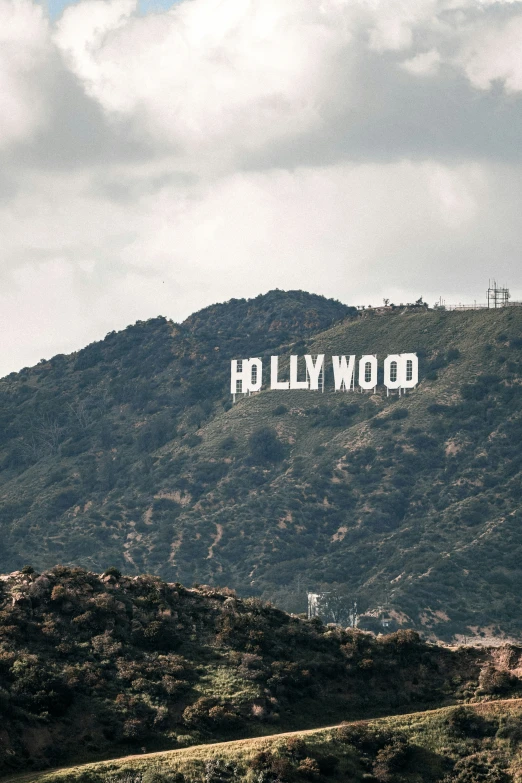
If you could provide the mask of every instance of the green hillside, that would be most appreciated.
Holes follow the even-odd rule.
[[[20,783],[204,783],[255,783],[259,781],[279,781],[283,783],[304,783],[308,781],[366,783],[514,783],[520,781],[522,766],[520,750],[521,701],[501,701],[469,707],[448,708],[366,722],[346,723],[324,730],[221,743],[170,752],[73,767],[56,772],[24,776]]]
[[[377,615],[377,606],[386,604],[395,627],[403,624],[443,638],[495,632],[522,639],[522,615],[517,611],[521,586],[522,406],[522,308],[465,312],[409,310],[358,317],[352,307],[301,292],[273,292],[250,301],[236,300],[201,311],[179,326],[159,318],[110,335],[72,356],[59,356],[0,381],[1,460],[0,487],[1,571],[8,572],[29,562],[40,570],[60,562],[102,571],[112,564],[130,573],[153,572],[167,580],[227,585],[245,595],[259,595],[293,611],[305,611],[307,589],[333,588]],[[334,393],[327,373],[326,392],[263,392],[230,405],[229,359],[273,354],[385,354],[415,350],[420,358],[420,385],[405,397],[352,393]]]
[[[0,583],[0,775],[149,751],[176,748],[223,739],[261,735],[286,730],[331,725],[345,719],[369,717],[454,702],[521,695],[522,648],[508,646],[498,649],[461,648],[455,651],[423,643],[415,632],[406,629],[378,639],[368,633],[324,626],[317,618],[309,621],[293,617],[256,599],[238,600],[231,592],[164,584],[158,577],[125,577],[114,569],[101,576],[78,569],[58,567],[41,574],[27,570]]]

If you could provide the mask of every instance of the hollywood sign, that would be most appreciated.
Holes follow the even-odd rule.
[[[270,390],[307,390],[324,391],[325,363],[325,355],[306,355],[301,359],[296,355],[290,356],[288,378],[280,379],[279,356],[272,356],[270,366]],[[355,390],[357,377],[358,388],[362,391],[376,390],[378,383],[378,360],[376,355],[364,355],[357,361],[355,355],[331,356],[335,391],[346,391]],[[383,382],[388,394],[393,390],[401,391],[414,388],[418,383],[418,356],[414,353],[390,354],[383,361]],[[259,392],[263,384],[263,361],[259,358],[231,360],[231,375],[230,390],[233,395]]]

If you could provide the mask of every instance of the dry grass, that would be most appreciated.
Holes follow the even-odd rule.
[[[205,765],[208,761],[220,759],[233,764],[239,769],[247,770],[249,759],[261,751],[270,751],[276,755],[285,752],[287,737],[304,737],[311,753],[335,754],[342,762],[353,755],[353,748],[339,740],[337,727],[324,728],[214,744],[142,755],[128,756],[123,759],[94,763],[46,773],[35,773],[4,779],[1,783],[95,783],[123,779],[126,774],[138,781],[145,772],[171,773],[182,772],[188,782],[203,780]],[[455,707],[364,721],[370,730],[402,735],[423,754],[428,758],[455,761],[469,753],[477,751],[477,741],[464,737],[455,737],[448,728],[448,719]],[[469,709],[495,726],[509,720],[522,721],[522,700],[511,699],[467,705]],[[493,734],[481,740],[481,750],[502,756],[507,769],[516,772],[520,761],[517,747],[507,740]],[[344,780],[342,776],[334,775],[333,780]]]

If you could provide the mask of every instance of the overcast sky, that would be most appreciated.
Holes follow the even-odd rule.
[[[479,0],[195,0],[81,0],[71,5],[63,1],[0,0],[0,375],[77,348],[129,323],[161,314],[178,321],[205,305],[235,297],[250,297],[274,288],[299,288],[335,297],[349,304],[379,304],[384,296],[398,303],[423,297],[432,304],[441,294],[448,303],[484,301],[489,276],[495,276],[522,300],[522,2]]]

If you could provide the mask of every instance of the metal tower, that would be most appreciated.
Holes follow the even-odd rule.
[[[487,304],[488,308],[497,308],[506,306],[510,298],[509,288],[499,287],[494,279],[490,279],[487,294]]]

